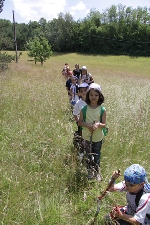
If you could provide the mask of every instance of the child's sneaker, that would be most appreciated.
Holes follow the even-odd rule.
[[[102,179],[99,173],[97,171],[96,178],[98,182],[99,180],[99,183]]]
[[[83,159],[84,153],[79,153],[79,160],[82,161]]]
[[[93,174],[90,168],[88,171],[88,179],[92,179],[93,178]]]
[[[102,179],[102,178],[99,172],[95,170],[94,172],[94,176],[96,179],[96,180],[100,182]]]

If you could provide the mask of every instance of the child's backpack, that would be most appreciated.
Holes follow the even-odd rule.
[[[86,121],[86,117],[87,105],[82,108],[83,120]],[[104,113],[105,109],[105,107],[101,106],[100,109],[100,122],[102,122],[102,117]],[[106,128],[102,128],[102,133],[103,131],[104,136],[106,136],[108,132],[108,127],[104,127]]]

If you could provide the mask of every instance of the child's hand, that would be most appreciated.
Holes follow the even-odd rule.
[[[93,131],[95,131],[99,126],[99,122],[95,122],[93,125]]]
[[[116,180],[121,174],[119,169],[119,171],[117,170],[113,172],[112,177],[113,178]]]
[[[93,124],[88,124],[86,125],[90,132],[93,132]]]
[[[115,217],[119,218],[125,213],[121,210],[119,210],[121,209],[117,206],[113,208],[112,212],[112,216]]]
[[[88,79],[84,79],[84,82],[87,83],[88,83]]]

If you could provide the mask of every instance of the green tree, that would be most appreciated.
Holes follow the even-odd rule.
[[[1,19],[0,20],[0,49],[6,50],[4,49],[10,50],[14,49],[14,44],[13,29],[13,25],[9,20]]]
[[[15,60],[15,56],[7,54],[6,52],[4,53],[0,52],[0,72],[2,72],[9,68],[8,65],[10,63],[14,60]]]
[[[0,14],[3,10],[4,2],[6,0],[0,0]]]
[[[34,57],[35,65],[37,61],[41,62],[41,64],[42,66],[44,61],[45,62],[52,54],[51,46],[48,43],[47,39],[46,39],[43,37],[35,37],[35,38],[27,43],[27,48],[29,51],[28,56],[30,57]]]
[[[29,39],[28,38],[28,24],[22,23],[18,24],[18,23],[16,24],[17,30],[16,28],[17,43],[17,48],[20,50],[25,50],[26,43]]]
[[[0,52],[0,72],[2,72],[6,70],[7,68],[8,70],[8,64],[11,63],[14,59],[15,61],[15,57],[6,53],[6,52],[4,53]],[[5,32],[1,32],[0,39],[0,50],[2,47],[2,45],[8,45],[6,46],[10,45],[9,46],[12,44],[10,38],[7,38],[7,41],[5,35],[2,35],[6,32],[4,31]],[[10,21],[4,20],[0,20],[0,28],[7,27],[8,27],[7,25],[9,24],[10,26]],[[4,2],[6,0],[0,0],[0,14],[3,10]],[[3,30],[5,29],[0,29]],[[4,25],[3,23],[4,21]],[[9,45],[8,43],[9,41]]]
[[[76,47],[76,42],[75,35],[77,34],[75,26],[76,26],[76,23],[70,13],[66,13],[66,14],[61,13],[58,15],[58,19],[55,19],[55,17],[52,21],[48,21],[45,28],[45,36],[49,42],[52,46],[55,51],[62,51],[66,52],[73,51]]]
[[[118,14],[117,11],[117,6],[116,5],[112,5],[108,10],[107,14],[108,18],[108,23],[112,23],[112,22],[116,23],[117,21]]]
[[[40,24],[41,30],[45,31],[45,28],[47,23],[46,19],[42,18],[38,21],[39,26]]]
[[[133,9],[132,7],[127,7],[121,4],[117,5],[119,6],[113,5],[106,9],[101,13],[95,9],[91,9],[89,14],[84,19],[80,19],[77,21],[75,21],[70,13],[58,13],[58,19],[54,18],[54,19],[50,21],[46,21],[46,19],[42,18],[37,22],[35,21],[31,21],[27,24],[20,24],[16,23],[17,41],[18,50],[25,50],[26,44],[35,37],[43,37],[47,39],[53,51],[66,52],[82,52],[110,54],[119,54],[142,55],[149,56],[150,48],[150,8],[146,7],[137,7],[137,9]],[[6,20],[0,19],[0,49],[6,50],[10,50],[14,49],[13,25],[10,21]],[[36,61],[41,61],[36,55],[35,57]],[[2,1],[0,0],[0,4]]]
[[[101,24],[101,20],[102,16],[99,11],[98,11],[94,8],[93,7],[90,11],[90,12],[87,16],[88,19],[91,20],[92,25],[97,26],[95,27],[99,27]]]
[[[28,32],[27,41],[31,40],[32,39],[36,36],[38,37],[42,36],[45,37],[41,28],[41,25],[36,21],[32,21],[30,20],[28,24]]]

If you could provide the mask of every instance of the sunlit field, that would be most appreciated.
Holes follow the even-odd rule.
[[[0,216],[2,225],[85,225],[94,215],[97,208],[97,197],[100,196],[105,189],[113,171],[120,168],[122,176],[118,180],[122,180],[124,169],[134,163],[140,163],[146,170],[150,181],[150,58],[136,58],[125,56],[99,56],[75,54],[55,54],[41,66],[39,62],[35,66],[33,61],[27,56],[27,52],[23,52],[19,60],[18,64],[14,62],[10,65],[10,70],[0,74],[0,156],[1,178],[0,186],[1,192]],[[87,66],[88,70],[92,75],[95,82],[100,84],[105,98],[105,105],[107,112],[107,123],[109,127],[109,132],[104,141],[101,157],[101,172],[103,179],[100,183],[88,181],[85,167],[79,164],[72,143],[73,135],[77,128],[72,115],[65,86],[65,80],[61,73],[63,67],[67,61],[73,71],[75,63],[79,63],[80,67]],[[103,217],[110,211],[112,206],[125,204],[125,195],[121,193],[110,193],[102,200],[100,212],[97,219],[97,224],[104,225]]]

